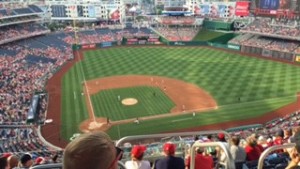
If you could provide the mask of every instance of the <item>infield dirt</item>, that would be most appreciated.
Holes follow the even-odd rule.
[[[53,119],[53,123],[48,125],[42,126],[42,134],[45,139],[49,142],[56,146],[65,147],[68,141],[61,138],[60,134],[61,118],[61,96],[62,98],[61,91],[61,80],[63,76],[76,62],[80,61],[83,57],[83,51],[74,53],[75,59],[66,63],[61,69],[48,80],[46,88],[49,98],[48,102],[47,119]],[[266,122],[279,117],[283,117],[283,116],[299,110],[300,104],[300,94],[299,94],[296,102],[292,103],[272,112],[269,112],[259,117],[250,119],[233,121],[216,124],[202,126],[178,130],[168,131],[169,132],[197,131],[201,130],[224,129],[231,127],[235,127],[243,125],[258,124],[262,124]],[[243,54],[253,57],[262,58],[256,55]],[[263,58],[271,60],[281,62],[280,60],[276,60],[271,58]],[[238,52],[230,51],[226,50],[228,52],[241,54]],[[105,119],[101,119],[100,118],[101,122]],[[288,62],[289,65],[293,63]],[[282,61],[286,63],[288,61]]]

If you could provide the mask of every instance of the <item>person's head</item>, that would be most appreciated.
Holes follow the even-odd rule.
[[[292,135],[294,135],[298,132],[300,131],[300,127],[298,125],[297,127],[293,127],[292,130]]]
[[[31,155],[26,153],[27,154],[23,154],[20,159],[21,166],[24,167],[29,167],[33,165],[33,161]]]
[[[131,156],[133,160],[141,161],[143,158],[144,153],[146,150],[146,146],[139,145],[135,145],[132,149],[131,152]]]
[[[175,155],[176,147],[176,145],[172,143],[168,142],[166,143],[165,143],[163,147],[163,152],[164,150],[165,155],[170,156],[171,156]]]
[[[292,136],[292,129],[291,128],[288,128],[284,129],[284,138],[290,138],[288,137]]]
[[[231,139],[231,142],[234,144],[232,145],[239,146],[240,140],[241,139],[237,136],[233,136]]]
[[[275,135],[275,137],[279,137],[283,138],[284,136],[284,131],[283,130],[279,128],[276,132]]]
[[[95,169],[113,169],[116,167],[118,159],[116,150],[114,145],[112,141],[106,133],[102,132],[94,132],[90,133],[86,133],[81,135],[75,139],[67,145],[64,151],[63,160],[63,169],[80,169],[84,168]]]
[[[218,133],[218,140],[221,142],[226,142],[225,135],[224,133]]]
[[[17,167],[19,162],[19,158],[17,156],[13,155],[12,155],[7,158],[7,159],[9,166],[10,169]]]
[[[8,162],[7,163],[7,158],[2,156],[1,158],[0,156],[0,169],[9,169]]]
[[[248,145],[252,147],[255,147],[257,144],[256,139],[251,136],[249,136],[249,138],[248,136],[246,140],[247,144]]]

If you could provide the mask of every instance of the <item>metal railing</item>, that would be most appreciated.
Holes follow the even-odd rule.
[[[133,141],[139,139],[143,139],[158,138],[180,136],[186,136],[201,135],[216,134],[220,133],[224,133],[229,140],[231,137],[229,133],[223,130],[212,130],[210,131],[202,131],[188,132],[170,133],[159,134],[145,135],[127,136],[120,139],[116,142],[116,146],[119,147],[124,143],[129,141]]]
[[[264,161],[268,155],[272,152],[276,150],[279,150],[288,148],[292,148],[296,146],[296,144],[294,143],[287,143],[289,144],[279,145],[278,145],[270,147],[265,150],[264,151],[260,156],[258,163],[257,169],[263,169]]]
[[[48,164],[35,166],[30,168],[31,169],[63,169],[63,164],[61,163],[58,163],[54,164]],[[118,161],[118,169],[126,169],[125,164],[120,161]]]

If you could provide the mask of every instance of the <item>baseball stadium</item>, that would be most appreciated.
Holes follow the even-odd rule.
[[[287,169],[300,167],[300,144],[299,139],[300,125],[300,0],[244,0],[240,1],[192,0],[56,0],[0,0],[0,132],[1,136],[0,153],[0,168],[65,169],[90,168],[155,169]]]

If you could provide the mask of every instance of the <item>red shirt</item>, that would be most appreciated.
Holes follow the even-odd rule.
[[[252,146],[254,147],[247,145],[245,148],[246,155],[246,159],[247,161],[251,161],[258,160],[261,154],[261,151],[259,147],[257,146]]]
[[[198,154],[197,152],[195,159],[195,169],[212,169],[214,168],[214,164],[213,159],[211,156],[205,156],[201,154]],[[186,165],[189,169],[190,167],[190,156],[189,156],[186,162]]]

